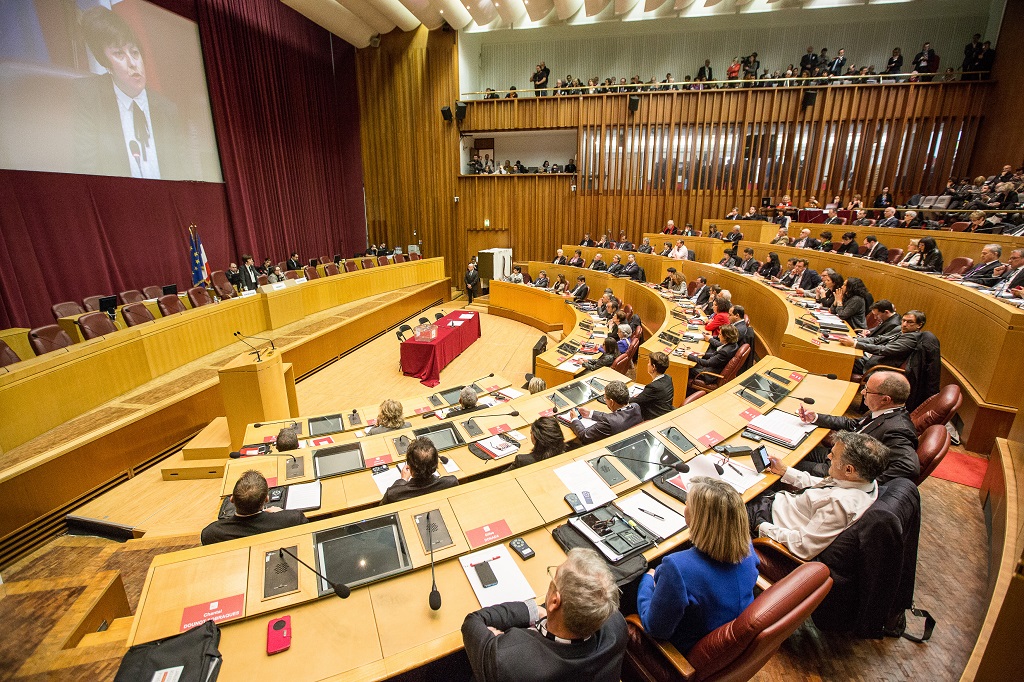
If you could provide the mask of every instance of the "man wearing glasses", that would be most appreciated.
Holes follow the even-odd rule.
[[[462,627],[466,652],[477,682],[566,680],[575,679],[614,682],[619,681],[627,637],[625,620],[618,610],[619,591],[605,561],[594,550],[578,548],[570,550],[563,564],[547,569],[551,578],[543,606],[538,606],[533,599],[487,607],[467,615]]]

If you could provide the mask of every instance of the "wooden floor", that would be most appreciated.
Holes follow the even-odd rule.
[[[92,504],[94,513],[124,509],[140,498],[149,501],[143,525],[156,529],[145,537],[122,544],[96,538],[64,537],[50,543],[5,571],[0,589],[0,617],[8,624],[7,633],[0,641],[0,680],[111,680],[124,650],[117,642],[99,641],[94,645],[62,648],[69,624],[67,614],[86,599],[91,581],[109,571],[121,571],[129,605],[135,609],[149,562],[155,554],[198,545],[198,536],[213,489],[210,481],[160,482],[158,468],[127,482]],[[904,640],[862,641],[822,634],[810,624],[803,625],[755,679],[762,680],[956,680],[964,668],[984,616],[987,550],[986,531],[976,489],[931,478],[922,485],[923,523],[918,563],[917,605],[930,611],[939,621],[931,643],[920,645]],[[388,397],[419,396],[430,390],[398,372],[398,341],[390,332],[301,382],[297,388],[302,413],[327,412],[350,404],[372,405]],[[483,314],[481,320],[483,336],[442,372],[442,387],[469,383],[492,370],[517,383],[530,368],[530,350],[541,332],[512,321]],[[460,679],[464,664],[434,668],[429,673],[408,675],[408,679]]]

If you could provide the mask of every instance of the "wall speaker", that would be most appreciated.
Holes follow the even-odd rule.
[[[443,106],[441,109],[441,114],[444,120],[450,122],[453,120],[453,116],[452,112],[451,107],[447,106]]]
[[[635,113],[638,110],[639,106],[640,99],[638,95],[630,95],[628,99],[628,110]]]
[[[810,107],[815,105],[817,96],[817,90],[808,90],[803,93],[802,107],[805,108]]]
[[[458,121],[462,121],[465,119],[467,107],[466,103],[461,101],[456,101],[455,104],[456,107],[455,112],[455,119]]]

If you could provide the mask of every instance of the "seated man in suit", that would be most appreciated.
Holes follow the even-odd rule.
[[[754,340],[753,330],[748,325],[745,319],[746,315],[743,307],[739,305],[730,305],[728,312],[728,323],[734,326],[737,330],[738,336],[737,344],[742,345],[746,344],[753,348]],[[711,332],[702,332],[705,341],[709,342],[709,350],[715,350],[725,343],[720,339],[714,337]]]
[[[230,501],[235,507],[234,515],[214,522],[206,526],[201,533],[201,543],[207,545],[238,538],[247,537],[262,533],[307,523],[307,519],[301,512],[295,511],[283,510],[278,507],[265,507],[269,500],[269,486],[263,475],[257,471],[251,470],[244,473],[235,483]]]
[[[993,293],[998,296],[1007,298],[1014,297],[1014,291],[1024,287],[1024,249],[1019,248],[1011,250],[1007,264],[994,269],[993,274],[999,278],[997,283],[993,285]]]
[[[603,259],[602,254],[596,253],[594,258],[589,268],[598,271],[606,271],[608,268],[607,263]]]
[[[775,245],[790,245],[790,240],[788,236],[788,230],[786,226],[781,226],[778,230],[776,236],[771,240],[770,244]]]
[[[995,275],[995,270],[1003,265],[1000,261],[1002,247],[998,244],[987,244],[982,249],[980,262],[971,269],[962,275],[949,275],[948,279],[974,283],[984,286],[991,286],[999,282],[999,276]]]
[[[422,436],[413,440],[408,446],[406,454],[406,465],[401,471],[402,478],[394,482],[385,492],[380,505],[409,499],[433,492],[450,488],[458,485],[458,479],[454,476],[440,476],[437,472],[439,457],[435,446],[428,437]]]
[[[842,218],[839,217],[837,212],[835,208],[829,209],[828,214],[823,224],[842,224],[843,222]]]
[[[786,466],[774,455],[769,455],[771,472],[782,477],[783,484],[799,488],[798,493],[768,491],[746,504],[752,535],[770,538],[782,544],[798,558],[809,560],[821,553],[845,530],[861,517],[878,497],[877,477],[884,471],[888,456],[887,447],[869,435],[848,431],[835,433],[835,442],[828,457],[830,462],[827,478],[820,478]]]
[[[597,242],[596,247],[601,248],[610,248],[610,243],[607,234],[603,234],[600,240]]]
[[[302,270],[302,264],[299,259],[299,255],[298,252],[293,252],[287,260],[286,263],[286,270]]]
[[[664,242],[662,250],[657,254],[660,256],[669,257],[672,251],[672,244],[669,242]]]
[[[569,416],[572,420],[569,425],[581,444],[585,445],[621,432],[644,421],[640,405],[630,403],[629,391],[625,383],[618,381],[611,381],[605,387],[605,402],[611,413],[589,411],[585,408],[575,408],[569,411]],[[588,426],[583,425],[580,418],[592,420],[594,423]]]
[[[593,247],[595,243],[591,237],[590,232],[584,234],[584,236],[578,246]]]
[[[696,307],[702,307],[706,305],[710,299],[711,292],[705,277],[699,276],[696,279],[697,287],[691,299]]]
[[[541,270],[537,278],[529,285],[538,288],[549,288],[550,284],[550,281],[545,270]]]
[[[723,240],[731,242],[735,250],[739,243],[744,238],[739,225],[734,225],[728,234],[723,237]]]
[[[877,227],[900,227],[900,222],[896,215],[896,209],[891,206],[884,208],[883,218],[877,222]]]
[[[743,258],[737,266],[744,272],[750,274],[754,274],[759,270],[761,263],[754,258],[754,250],[750,247],[745,247],[743,250]]]
[[[799,236],[794,243],[791,245],[796,248],[818,249],[820,245],[820,241],[812,237],[809,229],[805,228],[800,232]]]
[[[870,235],[866,237],[863,245],[867,248],[867,252],[862,256],[867,259],[883,262],[888,262],[888,248],[884,245],[880,243],[875,235]]]
[[[634,251],[636,250],[634,245],[628,238],[625,232],[620,232],[618,244],[617,249],[624,251]]]
[[[465,650],[476,680],[486,682],[587,680],[597,682],[618,682],[627,641],[626,623],[619,609],[619,590],[604,558],[592,549],[574,548],[569,551],[564,562],[553,571],[542,606],[538,606],[534,598],[487,607],[467,615],[462,626]]]
[[[895,367],[900,367],[917,347],[921,337],[921,332],[927,320],[924,311],[912,310],[902,315],[900,333],[885,341],[863,338],[840,338],[839,343],[844,346],[857,348],[865,352],[864,358],[857,358],[854,363],[854,374],[863,374],[869,369],[879,364]]]
[[[630,399],[630,403],[639,405],[644,420],[649,420],[667,413],[673,409],[674,386],[672,378],[666,374],[669,364],[669,358],[667,354],[659,351],[649,354],[648,370],[653,378],[638,395]]]
[[[875,343],[885,343],[892,340],[900,333],[900,316],[896,314],[893,304],[886,298],[873,303],[869,308],[869,312],[873,312],[879,321],[873,328],[859,331],[857,336],[870,339]]]
[[[795,289],[814,290],[821,282],[821,278],[815,270],[809,268],[809,264],[807,259],[797,259],[793,272],[793,279],[790,286]]]
[[[852,221],[851,225],[858,226],[869,226],[872,224],[871,220],[867,216],[867,210],[861,209],[856,211],[856,219]]]
[[[241,272],[236,263],[231,263],[229,267],[225,272],[225,275],[231,285],[237,289],[242,288],[242,277]]]
[[[627,257],[627,264],[617,274],[618,277],[627,277],[634,280],[639,280],[640,274],[640,267],[636,262],[635,257],[631,252]]]
[[[870,412],[858,421],[847,417],[821,414],[805,410],[802,403],[799,407],[799,416],[803,422],[838,431],[850,431],[868,435],[878,440],[888,449],[889,455],[885,469],[876,478],[877,484],[883,484],[894,478],[903,477],[915,481],[920,473],[920,461],[917,455],[918,439],[916,429],[905,406],[912,387],[906,377],[900,373],[887,371],[876,371],[870,375],[862,391],[864,403]],[[824,448],[819,446],[798,465],[800,469],[821,477],[827,476],[828,468]]]
[[[772,281],[787,287],[791,287],[796,275],[795,274],[798,259],[794,258],[788,258],[785,272],[776,277],[772,277]]]
[[[650,243],[650,238],[644,237],[642,244],[638,247],[637,252],[649,254],[653,252],[653,248]]]
[[[625,268],[621,262],[621,257],[618,253],[612,256],[612,263],[608,267],[607,272],[612,275],[617,275]]]
[[[575,302],[582,302],[586,301],[589,294],[589,287],[587,286],[585,276],[581,275],[577,277],[577,284],[576,286],[569,295],[573,298]]]

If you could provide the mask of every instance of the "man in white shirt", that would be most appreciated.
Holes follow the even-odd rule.
[[[993,295],[1009,298],[1014,296],[1021,297],[1019,292],[1024,283],[1024,249],[1013,249],[1010,253],[1007,264],[997,267],[993,271],[993,275],[1001,279],[993,287]]]
[[[688,256],[689,252],[683,240],[677,240],[677,241],[674,247],[668,255],[671,258],[682,260],[688,260]]]
[[[768,537],[782,544],[799,559],[810,560],[827,548],[837,536],[858,520],[878,497],[878,486],[875,480],[884,470],[888,457],[887,447],[869,435],[848,431],[834,433],[835,442],[830,455],[829,477],[821,478],[787,467],[775,455],[769,456],[771,472],[781,476],[781,483],[800,489],[794,493],[782,491],[763,495],[748,503],[747,508],[752,532],[755,536]]]

